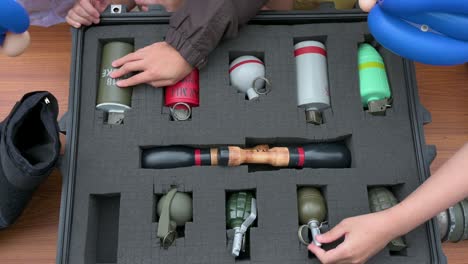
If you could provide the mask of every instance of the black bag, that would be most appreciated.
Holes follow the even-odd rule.
[[[56,98],[51,94],[47,92],[33,92],[25,95],[15,106],[10,114],[0,125],[0,229],[7,227],[13,223],[19,216],[31,198],[33,192],[42,181],[51,173],[58,159],[60,150],[59,131],[57,122],[58,110],[58,106]]]

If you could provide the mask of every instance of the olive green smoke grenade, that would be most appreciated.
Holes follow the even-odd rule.
[[[132,89],[131,87],[125,88],[121,88],[116,85],[116,82],[120,79],[114,79],[109,76],[116,69],[112,66],[112,62],[134,51],[134,47],[130,43],[116,41],[114,42],[109,42],[103,46],[99,87],[98,91],[96,108],[104,111],[109,114],[108,119],[108,124],[118,124],[123,123],[124,111],[131,108]],[[124,76],[126,79],[128,76]]]
[[[311,231],[313,242],[314,244],[320,247],[322,245],[316,240],[316,236],[321,233],[320,229],[325,219],[327,214],[327,210],[324,198],[321,193],[317,188],[309,187],[303,187],[299,189],[297,194],[298,198],[298,205],[299,221],[301,225],[298,231],[298,238],[303,244],[308,245],[307,239],[304,239],[304,229],[306,228]]]

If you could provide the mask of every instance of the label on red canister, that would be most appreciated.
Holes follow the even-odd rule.
[[[199,71],[195,68],[191,73],[182,80],[174,85],[165,88],[165,106],[171,107],[178,103],[185,103],[192,107],[199,107]]]

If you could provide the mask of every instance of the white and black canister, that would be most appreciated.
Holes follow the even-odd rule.
[[[330,102],[328,78],[327,67],[327,52],[324,44],[317,41],[303,41],[296,44],[294,52],[296,63],[297,87],[297,97],[298,107],[305,108],[306,118],[307,122],[319,125],[323,123],[322,116],[322,111],[330,107]]]

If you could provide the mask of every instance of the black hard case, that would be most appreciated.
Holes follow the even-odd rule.
[[[126,115],[124,124],[119,126],[104,124],[105,113],[95,109],[102,44],[112,40],[134,41],[136,49],[163,40],[170,15],[160,10],[143,13],[104,14],[99,25],[73,31],[73,46],[70,85],[69,112],[62,124],[67,133],[66,155],[62,166],[63,184],[57,263],[265,263],[319,263],[297,239],[298,224],[296,191],[299,186],[315,186],[321,189],[327,201],[329,229],[345,218],[369,212],[367,187],[381,185],[388,186],[401,201],[429,176],[429,167],[436,154],[435,147],[425,144],[423,125],[431,122],[431,115],[419,102],[413,63],[397,56],[379,46],[368,32],[365,14],[357,10],[339,11],[325,7],[316,11],[302,12],[262,12],[243,28],[238,39],[224,41],[210,56],[208,65],[200,71],[200,107],[194,109],[192,120],[185,122],[170,121],[168,109],[163,106],[163,90],[144,85],[137,86],[133,91],[132,108]],[[351,150],[353,162],[350,169],[276,169],[246,166],[234,168],[196,167],[167,170],[140,169],[140,147],[177,144],[197,146],[233,145],[250,146],[261,143],[276,145],[326,141],[343,140]],[[325,124],[320,126],[306,124],[303,109],[298,109],[295,100],[295,71],[293,44],[303,38],[324,41],[328,52],[328,65],[332,108],[324,112]],[[360,102],[357,63],[357,46],[365,40],[377,46],[385,61],[394,99],[393,107],[383,116],[373,116],[363,111]],[[250,230],[250,256],[236,260],[230,254],[230,241],[227,237],[224,208],[227,194],[234,190],[255,190],[258,204],[258,221]],[[186,224],[183,236],[168,250],[163,250],[156,235],[157,219],[154,209],[158,199],[173,186],[193,195],[194,220]],[[386,249],[371,259],[369,263],[447,263],[441,248],[436,222],[430,221],[404,237],[409,247],[401,253],[391,253]],[[256,102],[248,102],[229,85],[228,64],[235,56],[254,53],[265,61],[267,76],[273,83],[273,91]]]

